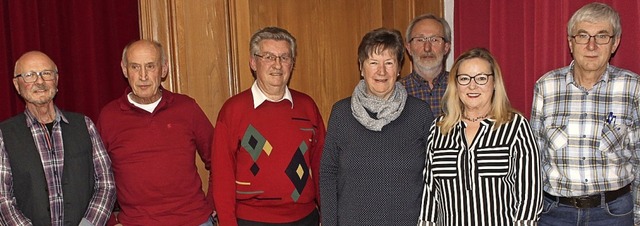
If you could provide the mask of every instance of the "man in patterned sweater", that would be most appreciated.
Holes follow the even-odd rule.
[[[289,89],[287,85],[295,62],[296,50],[295,38],[286,30],[275,27],[267,27],[253,35],[250,42],[251,50],[250,66],[256,78],[252,87],[227,100],[219,112],[212,150],[212,185],[214,201],[218,213],[220,225],[226,226],[233,225],[319,225],[318,203],[319,199],[318,176],[321,153],[324,142],[325,130],[324,122],[315,103],[308,95]]]

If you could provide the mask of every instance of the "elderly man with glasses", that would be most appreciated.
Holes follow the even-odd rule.
[[[445,69],[445,61],[451,47],[451,29],[447,21],[432,14],[425,14],[416,17],[411,21],[405,34],[406,38],[405,46],[412,62],[413,70],[410,74],[398,80],[406,89],[409,95],[419,98],[428,103],[433,116],[437,117],[443,113],[442,110],[441,100],[447,87],[447,78],[449,73]]]
[[[540,225],[633,225],[640,225],[640,201],[637,197],[640,193],[637,187],[640,167],[640,142],[638,138],[640,117],[639,105],[640,89],[638,77],[636,73],[610,65],[609,60],[619,46],[621,37],[621,27],[619,14],[608,5],[600,3],[591,3],[578,10],[570,19],[567,26],[567,41],[573,57],[573,62],[568,66],[548,72],[535,85],[531,118],[531,125],[540,149],[544,192],[544,209],[540,218]]]
[[[0,225],[105,225],[115,202],[115,185],[110,165],[111,163],[93,122],[87,116],[58,109],[52,101],[57,93],[58,77],[57,67],[51,59],[42,52],[32,51],[21,56],[16,63],[13,83],[18,93],[26,102],[25,112],[0,123]]]

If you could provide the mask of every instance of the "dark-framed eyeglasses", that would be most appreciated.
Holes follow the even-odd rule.
[[[489,76],[493,76],[493,74],[485,73],[481,73],[474,76],[471,76],[467,74],[460,74],[456,75],[456,80],[459,85],[466,85],[470,84],[471,80],[474,80],[476,84],[481,85],[486,85],[489,80]]]
[[[432,45],[440,45],[444,43],[445,42],[444,37],[438,36],[432,36],[428,37],[414,37],[409,40],[409,43],[420,44],[424,45],[425,43],[429,43]]]
[[[607,44],[609,44],[611,40],[614,36],[613,35],[603,34],[590,35],[585,33],[581,33],[570,37],[572,37],[575,41],[575,43],[580,44],[586,44],[591,40],[589,39],[594,38],[596,44],[602,45]]]
[[[37,81],[38,77],[40,77],[45,81],[51,81],[55,79],[55,77],[58,73],[57,71],[53,70],[42,70],[44,71],[36,72],[32,71],[19,74],[15,75],[14,78],[22,77],[23,81],[26,83],[32,83],[36,81]]]
[[[269,63],[273,63],[277,61],[279,59],[282,64],[290,64],[293,62],[293,58],[291,56],[287,55],[277,56],[273,54],[267,54],[269,53],[261,55],[259,54],[254,54],[254,56],[261,58],[264,62]]]

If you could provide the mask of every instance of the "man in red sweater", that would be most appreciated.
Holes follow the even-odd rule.
[[[213,209],[212,203],[205,198],[200,179],[194,160],[196,151],[209,170],[211,145],[214,128],[195,100],[185,95],[170,92],[162,88],[161,83],[168,73],[168,63],[161,44],[154,41],[140,40],[127,45],[124,50],[121,64],[122,70],[130,85],[124,93],[122,97],[111,102],[102,109],[98,122],[98,126],[112,163],[117,193],[117,201],[121,209],[116,219],[123,225],[164,225],[171,226],[182,225],[186,226],[213,225],[212,213]]]
[[[296,50],[295,38],[286,30],[275,27],[267,27],[254,34],[250,40],[251,52],[250,65],[256,79],[252,87],[228,99],[220,110],[217,121],[212,152],[212,189],[220,226],[276,225],[299,226],[317,226],[319,222],[318,206],[319,202],[318,174],[321,154],[324,142],[325,130],[324,122],[315,103],[308,95],[288,88],[287,85],[295,62]]]

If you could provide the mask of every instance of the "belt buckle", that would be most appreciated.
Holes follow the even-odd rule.
[[[593,199],[589,196],[580,196],[576,197],[573,197],[571,200],[572,205],[577,208],[591,208],[595,206],[591,206],[591,199]]]

